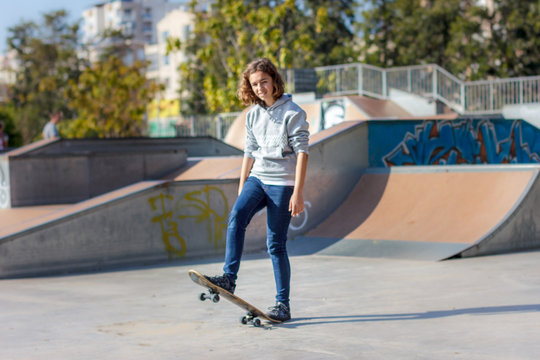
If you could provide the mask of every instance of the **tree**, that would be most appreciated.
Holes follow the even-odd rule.
[[[415,65],[421,63],[435,63],[445,68],[450,68],[452,58],[448,56],[447,50],[449,45],[456,36],[455,32],[463,28],[470,30],[479,31],[479,22],[464,16],[470,9],[475,7],[472,1],[456,0],[437,1],[433,0],[370,0],[370,5],[363,13],[365,21],[360,25],[364,40],[363,53],[368,63],[381,66],[392,66]],[[461,36],[458,41],[463,40]]]
[[[180,69],[182,80],[180,98],[182,114],[235,111],[242,108],[236,95],[237,83],[245,66],[252,60],[259,57],[267,57],[282,69],[310,67],[338,62],[348,62],[352,60],[352,27],[348,25],[352,18],[348,7],[355,3],[350,0],[339,1],[337,5],[330,1],[305,1],[302,9],[295,0],[261,0],[255,1],[233,0],[216,0],[207,12],[195,10],[197,6],[197,1],[192,1],[192,11],[195,15],[195,27],[191,38],[183,43],[177,40],[170,42],[170,50],[180,50],[186,53],[188,60]]]
[[[33,22],[23,22],[9,29],[8,45],[10,50],[15,51],[18,68],[16,72],[16,81],[10,90],[10,99],[15,109],[14,118],[17,129],[22,135],[24,144],[38,139],[41,135],[41,130],[52,112],[61,111],[69,117],[71,112],[67,105],[67,101],[63,96],[64,90],[70,80],[77,78],[85,62],[77,56],[77,46],[79,27],[78,23],[67,23],[67,13],[63,10],[48,13],[43,15],[43,21],[39,25]]]
[[[69,137],[98,137],[102,138],[142,136],[146,128],[144,121],[144,116],[147,105],[161,88],[156,84],[147,80],[145,76],[146,62],[136,61],[131,65],[126,65],[120,57],[110,56],[106,59],[100,60],[83,71],[77,81],[71,80],[65,92],[66,97],[70,99],[69,104],[76,112],[78,116],[74,120],[63,124],[62,131]]]
[[[361,53],[363,58],[366,63],[379,66],[393,66],[397,57],[395,53],[395,42],[393,38],[393,28],[397,14],[393,7],[395,0],[366,0],[363,7],[368,10],[362,12],[363,21],[358,26],[363,37],[361,48]],[[404,12],[404,16],[411,15]]]
[[[355,16],[357,4],[355,0],[305,0],[304,5],[306,9],[303,20],[309,23],[308,31],[310,31],[310,35],[315,41],[314,47],[310,55],[311,61],[307,61],[303,64],[298,64],[302,67],[312,67],[348,63],[356,61],[358,54],[356,53],[354,44],[355,40],[356,14]]]
[[[487,73],[501,77],[530,76],[540,74],[540,5],[538,0],[523,0],[519,1],[501,0],[494,0],[494,11],[484,11],[484,19],[488,25],[487,35],[489,36],[488,49],[489,55]]]
[[[9,147],[18,147],[22,145],[22,138],[20,133],[16,130],[14,120],[14,111],[13,107],[9,105],[4,106],[0,107],[0,122],[4,122],[4,133],[9,136]]]
[[[435,63],[464,79],[473,80],[489,77],[502,77],[535,75],[540,72],[540,10],[537,0],[526,0],[517,2],[509,0],[494,0],[493,10],[479,5],[474,0],[364,0],[363,20],[360,29],[363,41],[361,52],[366,62],[374,65],[385,66],[417,65],[423,63]]]

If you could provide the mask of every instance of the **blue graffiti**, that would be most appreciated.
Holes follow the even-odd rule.
[[[488,120],[477,121],[469,120],[462,120],[458,121],[425,121],[415,127],[414,134],[407,132],[400,143],[389,153],[383,157],[384,166],[413,165],[498,164],[533,163],[540,163],[540,156],[532,150],[536,144],[537,130],[532,132],[528,129],[524,129],[523,121],[518,120],[514,121],[503,131],[502,140],[497,139],[501,136],[501,131],[498,133],[494,123]],[[524,140],[531,137],[533,140]]]

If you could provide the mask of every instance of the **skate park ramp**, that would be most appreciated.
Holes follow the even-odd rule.
[[[304,190],[305,212],[292,220],[289,231],[291,255],[313,254],[370,257],[388,257],[433,260],[499,253],[540,247],[540,238],[536,226],[540,221],[534,209],[539,200],[538,165],[515,165],[405,166],[386,168],[370,168],[369,122],[351,121],[342,123],[311,136],[308,174]],[[33,208],[35,216],[26,215],[22,220],[13,212],[20,209],[3,209],[0,218],[0,277],[15,277],[79,271],[100,270],[118,266],[136,266],[177,261],[196,261],[203,258],[223,258],[227,216],[237,196],[238,179],[242,156],[215,156],[210,158],[189,156],[184,167],[160,179],[139,182],[76,204]],[[265,250],[266,217],[264,211],[255,215],[246,236],[245,251],[252,252]]]
[[[116,267],[137,266],[216,257],[222,259],[225,247],[225,233],[228,214],[237,196],[238,178],[242,160],[241,156],[214,156],[210,157],[189,157],[182,168],[159,179],[138,182],[75,204],[55,205],[0,209],[0,278],[9,278],[111,269]],[[290,233],[291,238],[316,225],[343,201],[361,175],[362,168],[367,166],[367,124],[360,122],[349,122],[320,133],[310,139],[310,170],[304,193],[305,201],[315,205],[291,223]],[[265,249],[266,217],[263,211],[254,217],[246,235],[245,252],[259,252]],[[350,156],[342,157],[343,149],[348,149]],[[328,191],[320,191],[320,185]]]
[[[387,257],[434,260],[492,254],[535,248],[540,245],[540,235],[536,227],[540,217],[534,210],[539,199],[540,187],[538,177],[539,167],[535,165],[517,166],[427,167],[396,168],[367,171],[358,182],[344,203],[324,221],[297,241],[295,250],[307,252],[309,248],[318,254],[327,255],[376,257]]]

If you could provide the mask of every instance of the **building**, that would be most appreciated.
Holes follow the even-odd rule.
[[[184,8],[180,8],[170,12],[162,19],[157,24],[156,29],[158,37],[156,44],[146,44],[145,51],[146,58],[150,63],[146,77],[164,85],[165,89],[160,95],[158,99],[151,104],[148,114],[150,133],[153,136],[175,136],[175,126],[179,119],[179,92],[180,74],[178,69],[181,63],[185,62],[185,54],[181,51],[177,51],[167,54],[167,39],[178,39],[182,42],[188,39],[192,31],[194,24],[194,15]]]
[[[149,107],[147,115],[150,136],[175,136],[180,117],[179,90],[180,81],[179,66],[186,58],[180,50],[167,55],[167,39],[176,38],[183,41],[189,37],[193,29],[195,19],[193,14],[189,11],[189,1],[149,0],[107,0],[90,7],[83,12],[82,39],[88,52],[89,61],[96,61],[102,49],[110,44],[103,34],[111,30],[118,30],[131,37],[128,46],[130,51],[125,59],[128,63],[137,59],[149,61],[150,65],[147,71],[147,78],[163,84],[165,89]],[[197,10],[207,10],[213,1],[205,0],[198,3]]]
[[[157,29],[156,24],[173,10],[183,7],[185,4],[178,2],[168,2],[168,0],[108,0],[97,4],[83,11],[82,40],[88,49],[90,60],[95,60],[101,47],[106,46],[103,34],[111,30],[119,30],[125,35],[131,37],[130,44],[133,58],[144,59],[144,45],[156,44],[158,39]]]

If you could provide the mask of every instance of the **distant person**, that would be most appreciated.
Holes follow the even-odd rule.
[[[50,117],[50,121],[47,123],[43,129],[43,138],[46,139],[56,138],[60,138],[60,134],[57,128],[57,124],[62,120],[62,113],[60,112],[53,112]]]
[[[8,148],[8,139],[9,141],[8,135],[4,133],[4,123],[0,121],[0,150],[4,150]]]

